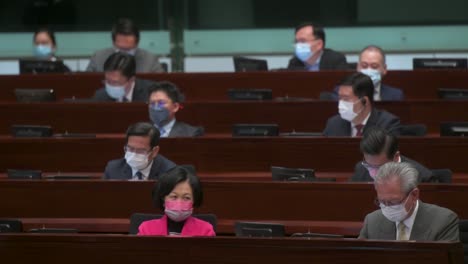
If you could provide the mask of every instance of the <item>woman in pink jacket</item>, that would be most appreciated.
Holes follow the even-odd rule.
[[[199,207],[202,202],[203,195],[200,182],[197,176],[192,174],[182,167],[178,166],[173,169],[161,175],[153,191],[153,198],[155,205],[166,213],[162,218],[143,222],[140,226],[138,235],[156,235],[165,236],[169,235],[182,236],[215,236],[213,226],[209,223],[192,216],[193,207]]]

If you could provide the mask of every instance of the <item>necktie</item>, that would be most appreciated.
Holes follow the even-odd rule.
[[[142,180],[143,178],[143,173],[142,175],[141,171],[139,171],[134,175],[136,176],[138,180]]]
[[[402,222],[401,221],[398,225],[398,227],[399,235],[398,240],[409,240],[406,230],[406,227],[404,223]]]
[[[128,101],[127,97],[124,96],[122,99],[122,102],[129,102],[129,99]]]
[[[359,125],[355,125],[355,127],[357,131],[356,136],[362,136],[363,132],[362,134],[362,131],[364,127],[364,125],[362,124],[357,124]]]
[[[165,136],[165,132],[166,132],[164,128],[162,127],[159,128],[160,134],[161,137]]]

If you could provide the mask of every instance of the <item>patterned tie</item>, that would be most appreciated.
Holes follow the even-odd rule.
[[[139,172],[136,172],[135,176],[139,179],[137,180],[142,180],[143,178],[143,173],[142,175],[141,171],[137,171]]]
[[[357,131],[356,136],[360,137],[360,135],[361,137],[363,133],[362,132],[364,131],[362,131],[364,127],[364,125],[362,124],[357,124],[359,125],[355,125],[355,127]]]
[[[398,240],[409,240],[406,230],[406,227],[404,223],[402,222],[401,221],[398,225],[399,236]]]

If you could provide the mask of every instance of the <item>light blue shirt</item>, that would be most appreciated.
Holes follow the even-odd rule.
[[[318,58],[314,64],[310,65],[306,63],[305,63],[307,71],[319,71],[320,69],[320,64],[321,58],[323,54],[323,51],[320,56]]]
[[[174,118],[168,123],[161,128],[159,128],[156,124],[155,127],[159,130],[161,134],[160,135],[161,138],[166,137],[168,137],[176,121],[176,119]]]

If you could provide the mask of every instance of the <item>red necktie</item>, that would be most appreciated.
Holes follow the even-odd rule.
[[[355,126],[355,127],[357,131],[356,136],[362,136],[363,132],[362,134],[363,131],[362,131],[364,127],[364,126],[363,124],[359,124]]]

